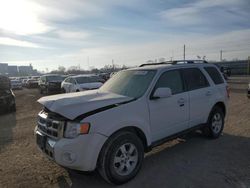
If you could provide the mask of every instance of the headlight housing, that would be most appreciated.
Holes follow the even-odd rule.
[[[90,127],[90,123],[86,123],[70,122],[70,121],[66,123],[66,128],[64,132],[64,137],[67,138],[74,138],[81,134],[88,134],[89,132]]]

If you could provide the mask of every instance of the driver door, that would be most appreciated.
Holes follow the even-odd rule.
[[[151,97],[149,100],[150,119],[151,123],[152,141],[156,141],[179,132],[188,128],[189,122],[189,99],[188,92],[185,92],[184,85],[180,70],[170,70],[163,73],[158,80],[152,93],[158,88],[170,88],[172,92],[171,96],[167,98],[161,98],[155,99]]]

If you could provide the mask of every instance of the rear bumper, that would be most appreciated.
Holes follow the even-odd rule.
[[[65,167],[72,169],[83,171],[91,171],[95,170],[98,158],[99,153],[101,149],[107,138],[107,137],[104,136],[99,134],[89,134],[87,135],[81,135],[74,139],[70,139],[62,138],[58,140],[53,140],[48,137],[46,143],[47,151],[43,150],[42,150],[45,155],[46,153],[46,156],[54,161],[58,164]],[[37,130],[36,130],[36,134],[42,134]]]

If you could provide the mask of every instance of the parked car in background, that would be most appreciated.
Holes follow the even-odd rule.
[[[110,73],[100,73],[99,75],[104,81],[105,83],[110,77]]]
[[[77,92],[81,91],[97,89],[103,85],[103,79],[96,75],[80,75],[76,76],[71,76],[67,78],[63,81],[61,85],[62,91],[68,93],[73,92]]]
[[[22,82],[19,80],[11,80],[11,89],[15,90],[16,89],[22,89]]]
[[[31,79],[35,80],[39,80],[40,78],[40,76],[32,76]]]
[[[63,80],[63,77],[60,75],[54,74],[50,74],[48,75],[44,75],[40,77],[39,84],[40,93],[42,94],[43,93],[49,94],[52,93],[60,93],[61,91],[61,84]]]
[[[0,75],[0,113],[8,112],[12,112],[16,110],[15,97],[15,96],[11,89],[11,86],[9,78]]]
[[[120,71],[104,84],[100,89],[72,94],[71,93],[44,97],[37,101],[44,106],[37,119],[37,127],[35,128],[36,140],[38,146],[48,157],[64,167],[84,171],[91,171],[98,170],[101,176],[108,182],[115,184],[122,184],[134,178],[139,171],[142,165],[144,157],[144,152],[148,152],[154,147],[164,142],[177,137],[192,130],[201,129],[204,135],[214,139],[219,137],[223,130],[225,117],[227,113],[227,104],[229,97],[227,84],[219,70],[215,65],[204,63],[194,63],[194,61],[187,61],[187,63],[178,64],[175,62],[146,65],[136,68]]]
[[[250,82],[248,85],[247,94],[247,96],[250,100]]]
[[[27,85],[27,83],[28,79],[23,79],[22,82],[22,87],[26,87]]]
[[[39,81],[35,79],[28,79],[26,83],[26,87],[29,88],[38,88],[38,85]]]
[[[113,77],[114,75],[118,73],[119,72],[111,72],[109,76],[109,78]]]

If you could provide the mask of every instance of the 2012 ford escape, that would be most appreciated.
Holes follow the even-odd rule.
[[[37,143],[39,147],[48,157],[64,167],[84,171],[92,171],[97,169],[105,180],[114,184],[121,184],[126,182],[135,177],[141,167],[145,152],[150,151],[151,148],[163,142],[176,137],[185,132],[195,129],[201,129],[204,134],[213,138],[218,138],[223,130],[224,120],[227,110],[228,93],[227,84],[217,67],[207,63],[191,61],[177,61],[175,62],[146,65],[131,69],[119,72],[103,85],[100,89],[96,90],[66,94],[62,94],[44,97],[38,100],[45,108],[38,114],[38,123],[35,131]]]

